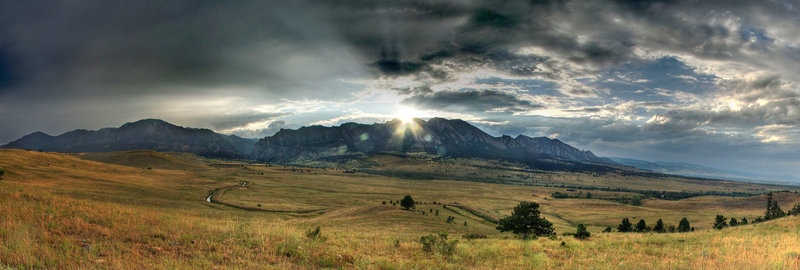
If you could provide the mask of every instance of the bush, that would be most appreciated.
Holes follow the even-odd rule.
[[[612,232],[612,228],[611,226],[607,226],[603,231],[603,232],[608,233],[608,232]]]
[[[432,252],[435,250],[441,254],[445,256],[449,256],[453,254],[457,245],[458,240],[447,241],[447,236],[448,236],[447,232],[439,232],[438,235],[439,236],[431,234],[420,237],[420,242],[424,252]]]
[[[586,228],[587,227],[583,224],[578,224],[576,233],[574,235],[575,238],[580,239],[586,239],[590,237],[591,235]]]
[[[487,237],[487,235],[479,233],[470,233],[462,235],[462,238],[467,239],[486,239]]]
[[[453,223],[455,220],[456,219],[452,216],[448,216],[446,220],[447,223]]]
[[[324,239],[321,234],[321,230],[320,226],[317,226],[316,228],[312,230],[310,228],[306,233],[306,237],[312,240],[324,240]]]
[[[2,179],[5,173],[6,172],[2,169],[0,169],[0,179]]]
[[[535,202],[520,202],[514,209],[511,215],[499,220],[498,225],[496,228],[502,232],[511,231],[515,234],[522,235],[525,237],[532,235],[537,236],[554,236],[555,232],[552,223],[540,216],[539,208],[539,204]]]

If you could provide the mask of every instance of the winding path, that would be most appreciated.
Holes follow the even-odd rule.
[[[329,210],[326,208],[318,209],[296,210],[281,210],[265,209],[254,207],[250,207],[239,205],[234,204],[222,201],[218,197],[215,201],[214,196],[218,193],[222,194],[222,192],[235,188],[246,188],[248,184],[248,181],[242,181],[241,185],[237,185],[218,188],[213,190],[209,194],[206,198],[206,202],[219,204],[239,209],[251,211],[271,212],[276,213],[288,213],[303,214],[319,212],[323,212]]]

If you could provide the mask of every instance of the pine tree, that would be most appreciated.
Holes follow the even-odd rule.
[[[768,220],[778,218],[785,216],[785,213],[782,211],[777,202],[774,198],[772,192],[767,194],[767,208],[765,212],[764,220]]]
[[[587,227],[583,224],[578,224],[576,233],[574,235],[575,238],[580,239],[585,239],[590,237],[591,235],[586,228]]]
[[[415,202],[411,196],[410,195],[406,195],[400,202],[401,207],[405,208],[407,210],[415,208]]]
[[[644,219],[640,219],[640,220],[637,224],[635,230],[637,232],[647,232],[651,230],[650,227],[647,226],[645,221]]]
[[[736,218],[732,217],[729,222],[729,226],[734,227],[734,226],[738,226],[739,224]]]
[[[555,235],[553,224],[544,218],[540,216],[539,204],[535,202],[520,202],[514,209],[511,215],[499,220],[498,225],[496,228],[502,232],[511,231],[516,234],[526,237],[531,235],[538,236],[550,236]]]
[[[741,224],[739,225],[747,225],[748,223],[748,222],[747,218],[742,218]]]
[[[629,220],[628,218],[623,218],[620,225],[618,225],[618,229],[617,227],[618,232],[631,232],[632,230],[632,225]]]
[[[680,220],[679,225],[677,229],[678,232],[688,232],[692,229],[691,228],[690,224],[687,218],[684,218]]]
[[[658,233],[662,233],[666,232],[666,230],[663,223],[662,219],[658,219],[656,224],[653,230]]]
[[[719,230],[723,229],[723,228],[728,226],[728,225],[724,216],[722,215],[717,215],[715,219],[715,221],[713,225],[713,228]]]

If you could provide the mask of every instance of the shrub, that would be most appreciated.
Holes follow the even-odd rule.
[[[732,217],[729,222],[729,226],[733,227],[734,226],[738,226],[739,224],[738,220],[737,219]]]
[[[447,241],[447,236],[448,236],[447,232],[439,232],[438,235],[439,236],[431,234],[420,237],[420,242],[424,252],[432,252],[435,250],[441,254],[445,256],[449,256],[453,254],[457,245],[458,240]]]
[[[467,239],[483,239],[487,238],[487,235],[479,233],[470,233],[462,235],[462,238]]]
[[[319,239],[320,240],[324,240],[324,239],[321,234],[321,230],[320,226],[317,226],[316,228],[312,230],[310,228],[306,233],[306,237],[310,239],[315,240]]]
[[[608,233],[608,232],[612,232],[612,228],[611,226],[607,226],[603,231],[603,232]]]
[[[6,172],[2,169],[0,169],[0,179],[2,179],[5,173]]]
[[[448,216],[446,220],[447,223],[453,223],[455,220],[456,219],[452,216]]]
[[[586,239],[590,237],[591,235],[586,228],[587,227],[583,224],[578,224],[576,233],[574,235],[575,238],[580,239]]]
[[[748,222],[747,218],[742,218],[742,221],[741,219],[740,225],[747,225],[748,223]]]
[[[525,237],[532,235],[537,236],[551,236],[555,235],[553,224],[544,218],[540,216],[539,208],[539,204],[535,202],[520,202],[514,209],[511,215],[499,220],[498,225],[496,228],[502,232],[511,231],[515,234],[522,235]]]

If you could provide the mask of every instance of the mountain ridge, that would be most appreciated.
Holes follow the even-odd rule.
[[[254,139],[246,139],[231,135],[218,134],[208,129],[201,129],[178,126],[159,119],[143,119],[138,121],[126,123],[116,128],[107,127],[96,130],[77,129],[55,136],[49,135],[39,131],[30,134],[0,147],[1,148],[15,148],[46,151],[51,152],[103,152],[150,149],[160,151],[189,152],[204,156],[234,158],[246,157],[249,153],[250,147],[246,145],[248,140],[254,143]]]
[[[250,158],[265,161],[284,161],[302,159],[312,159],[356,153],[370,153],[393,152],[397,153],[422,152],[444,156],[502,159],[521,161],[527,161],[537,159],[552,159],[586,163],[617,164],[609,159],[598,157],[590,151],[580,150],[558,140],[541,137],[534,138],[523,135],[513,137],[506,135],[494,137],[465,121],[458,119],[431,118],[427,121],[416,118],[408,122],[397,120],[372,124],[345,123],[339,126],[326,127],[322,126],[309,126],[296,129],[282,129],[274,135],[259,139]]]

